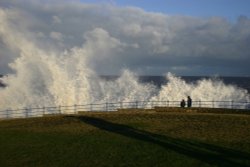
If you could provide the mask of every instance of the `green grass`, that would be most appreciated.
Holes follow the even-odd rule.
[[[42,167],[47,167],[104,166],[169,166],[173,167],[178,166],[200,166],[250,166],[250,115],[238,114],[226,114],[171,112],[138,112],[86,113],[79,115],[69,116],[65,115],[37,118],[6,120],[0,121],[0,167],[18,166],[27,167],[31,166]]]

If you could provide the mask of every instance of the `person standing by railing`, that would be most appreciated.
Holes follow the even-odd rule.
[[[182,99],[181,103],[180,101],[180,105],[183,109],[184,108],[186,104],[184,99]]]
[[[187,99],[187,107],[191,107],[192,105],[192,100],[190,96],[188,96]]]

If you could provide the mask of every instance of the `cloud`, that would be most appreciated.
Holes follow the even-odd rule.
[[[19,32],[28,39],[44,50],[53,50],[60,52],[76,47],[81,47],[86,50],[88,58],[92,68],[99,73],[104,74],[117,74],[121,69],[128,68],[141,74],[148,75],[156,74],[160,75],[169,71],[184,75],[205,75],[209,74],[236,75],[249,75],[250,50],[249,46],[250,40],[250,19],[244,16],[240,16],[237,22],[233,23],[220,17],[203,18],[184,16],[175,16],[157,13],[147,12],[140,8],[128,7],[123,8],[108,4],[86,4],[76,1],[69,2],[65,1],[60,1],[60,3],[45,1],[35,1],[28,0],[12,1],[2,0],[0,3],[0,10],[4,12],[13,30]],[[14,58],[19,56],[17,52],[3,44],[0,47],[1,52],[0,57],[0,73],[10,71],[5,64],[12,62]],[[6,36],[0,35],[0,44],[4,43]],[[6,20],[1,20],[1,22],[6,22]]]
[[[53,23],[58,24],[60,24],[62,22],[61,19],[57,16],[53,16],[52,19],[53,19]]]
[[[60,41],[64,40],[63,39],[63,35],[59,32],[54,32],[54,31],[50,33],[50,37],[55,40]]]

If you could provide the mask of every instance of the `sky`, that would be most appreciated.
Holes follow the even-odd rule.
[[[21,0],[17,1],[13,0],[0,0],[0,74],[17,73],[17,70],[10,65],[18,58],[22,55],[22,48],[27,47],[23,45],[23,39],[30,41],[39,49],[56,54],[78,48],[83,49],[85,54],[83,56],[88,63],[89,67],[101,75],[118,75],[123,69],[128,69],[140,75],[163,75],[169,72],[179,75],[192,76],[218,75],[225,76],[250,76],[250,10],[248,9],[250,5],[250,1],[246,0],[154,0],[150,1],[142,0],[74,0],[70,1],[62,0]]]
[[[231,21],[235,21],[240,15],[250,16],[250,12],[249,8],[250,4],[250,1],[246,0],[81,0],[81,2],[90,3],[107,3],[122,7],[131,6],[138,7],[143,9],[149,12],[159,12],[167,14],[176,15],[185,15],[199,17],[212,17],[217,16],[226,18]]]

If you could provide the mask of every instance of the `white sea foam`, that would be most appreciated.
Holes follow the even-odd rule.
[[[237,87],[233,85],[227,85],[217,78],[203,79],[196,81],[198,82],[192,83],[188,83],[179,77],[177,77],[170,73],[169,72],[166,76],[168,82],[167,84],[162,86],[157,95],[157,96],[152,97],[151,101],[152,100],[163,101],[179,101],[182,99],[186,99],[187,96],[192,96],[193,100],[198,102],[201,101],[206,101],[211,102],[210,105],[213,102],[220,101],[238,101],[249,102],[249,96],[248,91],[242,88]],[[214,107],[219,107],[221,103],[214,103]]]

